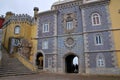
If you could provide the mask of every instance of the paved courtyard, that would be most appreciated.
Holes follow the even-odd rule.
[[[109,76],[95,75],[87,75],[73,74],[61,74],[47,73],[43,73],[45,72],[36,74],[28,75],[24,75],[14,76],[0,77],[0,80],[120,80],[120,76]]]

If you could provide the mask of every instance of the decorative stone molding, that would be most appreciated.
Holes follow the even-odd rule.
[[[81,5],[82,4],[82,0],[70,0],[72,1],[68,0],[64,0],[64,2],[63,0],[61,4],[61,2],[54,3],[51,8],[53,10],[62,9],[69,8],[75,6]]]
[[[62,19],[63,17],[62,23],[63,21],[63,26],[65,34],[66,33],[70,33],[74,32],[74,31],[77,26],[77,21],[76,14],[74,13],[71,13],[67,14],[63,14]],[[69,30],[68,31],[66,27],[67,21],[73,21],[73,29]]]
[[[18,47],[18,52],[22,55],[27,59],[30,59],[30,56],[33,56],[32,51],[31,51],[33,47],[33,43],[30,41],[26,39],[21,39],[21,40]]]
[[[75,39],[71,37],[69,37],[65,39],[64,43],[66,47],[71,49],[72,48],[73,48],[76,43]]]

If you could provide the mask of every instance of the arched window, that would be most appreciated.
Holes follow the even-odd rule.
[[[99,53],[96,57],[96,63],[97,67],[105,67],[105,59],[103,54]]]
[[[93,26],[100,25],[101,24],[100,15],[97,13],[93,13],[91,19],[92,17],[92,24]]]
[[[21,33],[20,32],[20,26],[16,26],[14,29],[14,33],[17,34]]]

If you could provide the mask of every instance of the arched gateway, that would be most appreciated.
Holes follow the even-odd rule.
[[[43,69],[43,54],[41,53],[37,53],[36,58],[36,64],[38,68],[39,69]]]
[[[76,55],[72,54],[68,55],[65,57],[65,72],[68,73],[78,73],[79,69],[78,65],[79,66],[78,64],[73,64],[76,63],[78,63],[78,61],[77,59],[74,63],[74,60],[76,57],[78,58]]]

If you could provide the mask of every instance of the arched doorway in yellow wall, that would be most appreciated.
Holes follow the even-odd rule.
[[[37,52],[36,59],[36,64],[38,68],[39,69],[43,69],[43,55],[40,51],[38,54]]]

